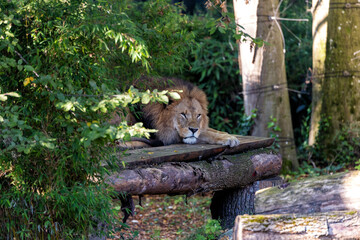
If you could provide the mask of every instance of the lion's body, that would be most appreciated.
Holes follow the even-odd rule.
[[[234,146],[239,144],[238,139],[224,132],[217,131],[208,127],[208,121],[207,110],[208,102],[205,93],[197,87],[190,83],[177,79],[172,79],[168,81],[162,79],[163,87],[158,87],[157,90],[179,90],[180,100],[171,100],[169,104],[155,103],[147,104],[141,108],[142,116],[140,119],[136,119],[131,113],[128,118],[128,122],[131,124],[138,121],[142,121],[145,127],[158,130],[155,135],[157,140],[159,140],[165,145],[184,142],[188,144],[201,143],[220,144]]]

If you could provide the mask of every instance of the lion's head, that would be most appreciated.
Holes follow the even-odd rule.
[[[166,89],[171,90],[182,90],[179,92],[181,99],[171,101],[167,105],[159,103],[149,104],[142,109],[143,115],[142,121],[145,123],[146,127],[157,129],[156,138],[161,141],[166,145],[183,142],[189,144],[197,143],[200,133],[207,129],[208,127],[207,107],[208,103],[204,92],[192,84],[179,80],[175,80],[173,87]]]
[[[193,98],[186,98],[178,103],[173,109],[173,119],[172,119],[174,127],[179,135],[181,139],[184,143],[191,144],[196,143],[199,136],[202,131],[207,128],[208,124],[207,115],[200,103],[197,99]]]

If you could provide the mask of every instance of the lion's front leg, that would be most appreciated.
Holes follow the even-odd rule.
[[[214,129],[210,128],[208,128],[200,134],[199,139],[201,142],[205,142],[210,144],[214,144],[227,145],[231,147],[232,147],[236,146],[240,144],[240,142],[236,137],[229,134],[225,132],[218,131]]]

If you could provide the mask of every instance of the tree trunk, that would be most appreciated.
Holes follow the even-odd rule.
[[[245,42],[240,41],[241,66],[244,92],[244,101],[246,114],[250,115],[253,109],[257,109],[257,116],[254,127],[251,133],[254,136],[269,136],[269,130],[267,126],[271,116],[277,119],[276,125],[280,127],[281,131],[276,133],[279,138],[280,150],[285,166],[291,165],[292,169],[298,168],[298,162],[296,156],[288,92],[287,87],[284,57],[282,38],[278,23],[274,20],[270,20],[270,17],[277,17],[279,0],[264,1],[254,0],[250,1],[238,0],[233,0],[236,23],[244,27],[246,33],[255,38],[260,38],[270,44],[262,47],[254,46],[249,41]]]
[[[201,192],[216,191],[231,188],[237,188],[246,186],[258,180],[279,174],[281,167],[281,159],[279,155],[274,153],[270,150],[262,149],[264,150],[255,150],[240,154],[228,156],[224,156],[222,160],[187,162],[181,162],[165,163],[153,166],[131,169],[127,169],[114,173],[107,178],[108,183],[113,186],[117,192],[126,192],[133,195],[150,194],[193,194]]]
[[[297,239],[301,240],[306,239],[360,239],[360,211],[349,211],[347,212],[337,212],[319,213],[308,215],[296,215],[292,214],[272,215],[268,215],[238,216],[236,219],[233,236],[233,240],[266,240],[270,239],[274,240],[285,239],[293,240]]]
[[[300,213],[304,214],[316,212],[341,211],[348,210],[356,210],[360,211],[360,171],[352,171],[354,172],[340,173],[312,178],[307,179],[279,187],[268,188],[257,192],[255,199],[255,214],[275,214]]]
[[[214,219],[220,219],[220,222],[223,229],[227,229],[233,227],[236,216],[246,214],[254,214],[254,203],[255,191],[256,187],[252,184],[245,187],[236,189],[229,189],[216,192],[215,193],[212,199],[211,205],[210,207],[213,220]]]
[[[254,204],[255,192],[261,189],[278,185],[283,184],[283,180],[280,176],[259,181],[257,181],[247,186],[240,188],[232,189],[228,189],[215,192],[212,200],[210,208],[213,219],[219,219],[223,229],[228,229],[233,227],[236,216],[246,214],[255,214],[255,209]]]
[[[312,89],[312,108],[310,129],[308,142],[310,146],[315,143],[315,139],[318,133],[322,106],[322,87],[324,78],[325,70],[326,47],[328,19],[327,18],[329,10],[329,0],[312,0],[312,9],[313,21],[312,25],[313,45],[313,49],[312,53],[313,57]]]
[[[353,3],[343,0],[330,0],[328,21],[325,68],[325,74],[323,84],[323,100],[322,113],[325,118],[328,118],[329,123],[329,127],[320,133],[322,134],[320,145],[323,145],[328,152],[336,146],[336,136],[344,127],[348,129],[350,128],[359,129],[360,125],[360,24],[359,3]]]

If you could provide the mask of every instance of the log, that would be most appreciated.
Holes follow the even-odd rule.
[[[360,211],[333,211],[335,212],[319,213],[315,213],[307,215],[295,214],[256,215],[241,215],[236,218],[233,235],[234,240],[266,240],[270,239],[272,240],[287,239],[291,240],[316,239],[360,239]]]
[[[256,192],[255,201],[255,214],[272,214],[295,213],[304,213],[322,212],[335,211],[360,210],[360,171],[352,171],[350,172],[346,172],[306,179],[301,181],[261,190]]]
[[[126,192],[133,195],[152,194],[192,194],[234,188],[244,187],[256,181],[279,174],[282,162],[280,155],[274,152],[270,149],[258,149],[239,154],[222,156],[221,160],[204,161],[163,163],[151,166],[120,170],[107,177],[107,182],[118,192]]]

